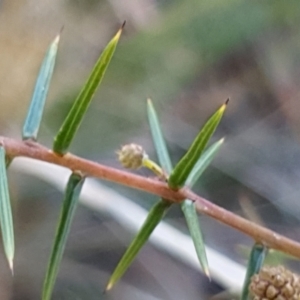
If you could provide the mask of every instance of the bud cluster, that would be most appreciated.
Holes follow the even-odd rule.
[[[278,300],[300,300],[300,278],[298,274],[293,273],[282,266],[277,266],[275,267],[266,267],[262,268],[260,272],[252,277],[251,282],[249,287],[251,296],[253,300],[265,300],[269,299]]]
[[[118,159],[124,168],[133,169],[138,169],[142,167],[143,165],[143,160],[148,157],[148,156],[142,146],[135,144],[131,143],[123,146],[121,148],[117,153],[118,155]]]

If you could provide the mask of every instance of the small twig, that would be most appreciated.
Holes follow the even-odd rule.
[[[251,237],[257,242],[264,244],[270,248],[282,251],[300,259],[300,243],[287,238],[272,231],[266,228],[251,222],[235,214],[220,207],[197,195],[187,188],[184,188],[177,191],[172,190],[164,183],[153,179],[147,178],[106,166],[90,161],[68,153],[63,156],[59,156],[47,148],[37,143],[31,143],[20,141],[5,137],[0,136],[0,138],[10,159],[20,156],[27,157],[66,167],[74,171],[80,171],[87,176],[91,176],[110,181],[148,192],[177,203],[185,199],[189,199],[195,201],[199,212],[207,215],[242,232]]]

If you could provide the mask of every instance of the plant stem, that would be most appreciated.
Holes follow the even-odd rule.
[[[80,171],[86,176],[90,176],[95,177],[127,186],[136,189],[142,190],[159,196],[172,202],[178,203],[185,199],[189,199],[196,202],[196,206],[198,211],[236,229],[253,238],[257,242],[263,244],[268,247],[274,249],[287,253],[300,259],[300,243],[294,241],[264,227],[256,224],[220,207],[197,195],[186,187],[176,191],[169,188],[166,183],[153,179],[147,178],[124,171],[113,168],[75,156],[69,153],[63,156],[59,156],[51,150],[33,141],[22,141],[0,136],[0,143],[4,146],[7,156],[11,159],[20,156],[26,157],[66,167],[73,171]]]

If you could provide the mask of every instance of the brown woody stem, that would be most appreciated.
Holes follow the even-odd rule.
[[[262,226],[258,225],[222,208],[199,196],[187,188],[183,188],[177,191],[172,190],[163,182],[153,179],[147,178],[124,171],[113,168],[90,161],[68,153],[62,157],[45,147],[37,143],[30,141],[22,141],[0,136],[0,142],[4,147],[9,158],[12,159],[19,156],[32,158],[66,167],[73,171],[79,171],[86,175],[110,181],[148,192],[177,203],[185,199],[195,200],[198,211],[238,230],[253,238],[256,242],[260,242],[268,247],[287,253],[296,257],[300,258],[300,243],[292,240],[274,232]]]

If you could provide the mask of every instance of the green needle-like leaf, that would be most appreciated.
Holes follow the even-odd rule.
[[[174,189],[180,188],[185,184],[186,180],[200,157],[206,146],[210,138],[214,132],[218,125],[222,117],[228,102],[227,99],[226,103],[221,106],[209,119],[205,124],[200,132],[197,136],[187,152],[175,167],[169,178],[168,182],[170,187]]]
[[[165,171],[169,174],[170,174],[173,168],[163,135],[161,129],[157,114],[150,98],[147,101],[147,111],[152,137],[154,143],[158,158],[160,164],[164,171]]]
[[[218,141],[214,143],[204,151],[204,152],[200,157],[196,164],[189,175],[186,181],[186,185],[190,187],[192,187],[196,182],[205,170],[210,164],[220,149],[224,141],[224,137]]]
[[[109,64],[114,53],[122,32],[125,22],[121,28],[108,44],[103,51],[101,55],[95,65],[86,82],[75,101],[61,127],[57,135],[54,140],[53,150],[58,153],[62,154],[66,153],[76,133],[87,110],[95,93],[103,78]]]
[[[61,261],[72,221],[78,201],[79,196],[84,182],[84,178],[77,174],[73,173],[70,177],[67,185],[64,199],[56,232],[52,250],[46,274],[43,287],[43,291],[42,300],[50,300]]]
[[[195,206],[194,202],[190,200],[186,199],[181,203],[181,207],[185,217],[195,248],[200,264],[205,274],[210,278],[207,258],[203,236]],[[203,154],[198,161],[187,179],[186,184],[192,187],[213,159],[223,143],[224,139],[221,139],[209,147]]]
[[[111,289],[116,282],[118,281],[128,268],[142,247],[147,241],[155,228],[163,217],[166,211],[171,205],[171,203],[164,200],[161,200],[155,204],[150,211],[142,227],[126,251],[110,278],[105,290],[107,291]]]
[[[206,276],[210,277],[208,265],[208,262],[205,249],[205,246],[201,229],[200,229],[198,217],[195,206],[194,202],[190,200],[186,200],[181,203],[181,207],[185,217],[191,236],[192,237],[195,248],[200,264]]]
[[[244,282],[244,284],[242,292],[241,300],[248,300],[249,296],[249,286],[251,279],[251,277],[255,274],[259,272],[264,262],[267,252],[267,248],[264,246],[260,244],[256,243],[252,248],[248,262],[247,270]]]
[[[5,151],[4,147],[0,144],[0,220],[2,237],[4,248],[5,254],[9,264],[11,270],[13,273],[13,261],[15,248],[14,245],[14,235],[12,213],[11,206],[8,187],[7,175],[6,168]]]
[[[182,202],[181,207],[185,216],[186,220],[195,248],[200,264],[206,275],[209,277],[209,271],[208,264],[203,237],[198,218],[194,203],[188,199]],[[147,107],[148,118],[154,143],[161,166],[170,174],[172,170],[172,165],[163,135],[160,126],[157,115],[151,100],[148,98]],[[187,179],[187,184],[191,187],[197,180],[213,159],[223,143],[224,139],[222,139],[211,146],[206,150],[197,162]]]
[[[57,36],[50,45],[42,63],[37,79],[32,98],[26,118],[24,124],[22,134],[23,140],[27,139],[31,139],[36,140],[42,117],[46,99],[56,60],[58,46],[60,35]]]

